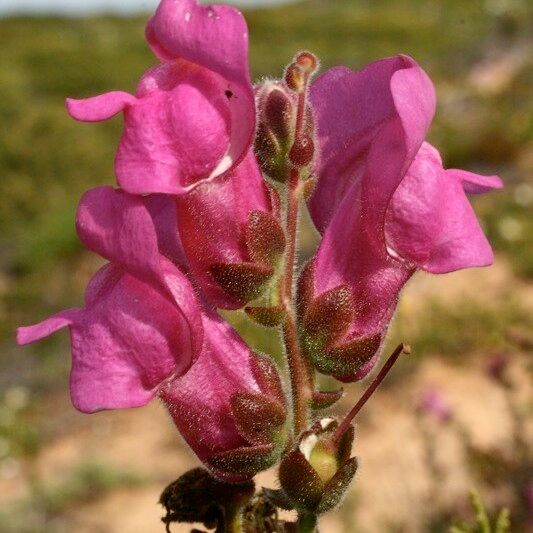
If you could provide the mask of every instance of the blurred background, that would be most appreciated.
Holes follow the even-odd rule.
[[[446,532],[454,521],[471,518],[467,492],[476,487],[492,515],[504,506],[510,509],[514,532],[533,531],[533,508],[531,354],[533,347],[533,156],[531,3],[524,0],[313,0],[291,3],[242,1],[250,29],[253,77],[277,77],[296,51],[307,48],[318,54],[325,69],[340,63],[358,69],[374,59],[402,52],[414,56],[436,83],[439,106],[429,139],[441,149],[446,165],[503,176],[505,190],[472,200],[497,255],[494,267],[438,276],[418,274],[405,291],[390,336],[389,347],[402,339],[413,347],[413,356],[403,359],[359,418],[354,453],[361,458],[360,473],[343,508],[323,519],[323,533]],[[85,283],[101,262],[81,247],[74,232],[74,213],[81,194],[90,187],[113,183],[113,156],[121,129],[121,118],[96,125],[82,125],[69,119],[62,104],[66,96],[83,97],[114,89],[132,91],[140,75],[155,62],[143,38],[144,24],[156,1],[0,0],[0,198],[0,533],[161,532],[158,497],[163,487],[196,463],[158,403],[136,410],[83,415],[73,409],[68,398],[69,345],[66,331],[32,347],[15,347],[15,326],[35,322],[62,308],[81,305]],[[259,350],[279,352],[274,336],[250,325],[241,314],[230,318]],[[364,384],[350,385],[337,411],[346,410],[360,394]],[[304,226],[302,256],[311,254],[316,237],[310,226]],[[259,481],[272,487],[275,476],[266,472]],[[190,527],[175,526],[172,531],[188,531]]]

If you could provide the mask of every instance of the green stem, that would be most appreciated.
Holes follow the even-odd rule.
[[[298,533],[312,533],[316,532],[317,525],[318,521],[317,520],[317,516],[313,514],[305,514],[301,513],[298,518],[297,527]]]
[[[226,533],[243,533],[244,531],[243,508],[237,508],[226,520]]]

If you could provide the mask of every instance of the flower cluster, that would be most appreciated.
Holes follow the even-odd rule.
[[[500,179],[444,167],[438,151],[425,140],[435,109],[435,92],[429,77],[413,59],[402,55],[377,61],[359,71],[336,67],[312,81],[319,62],[310,52],[299,53],[280,79],[252,86],[248,64],[248,32],[243,16],[228,6],[202,6],[195,0],[163,0],[146,27],[146,38],[159,63],[143,75],[134,95],[119,90],[83,100],[67,100],[68,113],[78,121],[101,121],[123,112],[124,128],[115,159],[117,188],[101,187],[88,191],[79,202],[76,228],[82,243],[109,262],[89,281],[83,308],[65,310],[36,325],[18,329],[18,342],[24,344],[38,340],[68,325],[72,344],[71,398],[75,407],[84,412],[142,406],[157,396],[162,399],[184,439],[215,476],[232,482],[244,480],[281,460],[284,497],[309,513],[330,509],[342,495],[328,496],[340,475],[347,486],[357,466],[350,458],[351,438],[338,434],[327,442],[332,468],[305,466],[313,455],[308,439],[321,442],[337,423],[316,426],[314,411],[334,403],[340,394],[316,391],[315,371],[348,383],[365,377],[376,365],[402,288],[417,270],[438,274],[492,263],[492,252],[466,196],[501,187]],[[255,353],[216,311],[243,309],[261,325],[280,328],[286,349],[288,371],[267,356]],[[305,200],[322,241],[315,254],[295,280],[296,240],[299,202]],[[299,471],[313,478],[313,494],[298,495]],[[291,442],[299,445],[287,455]]]

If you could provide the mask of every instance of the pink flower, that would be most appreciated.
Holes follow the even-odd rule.
[[[115,167],[118,183],[125,191],[135,194],[153,193],[184,194],[198,184],[220,175],[240,162],[250,148],[255,127],[254,97],[248,69],[248,34],[245,21],[240,12],[228,6],[201,6],[194,0],[162,0],[154,17],[147,24],[146,35],[150,46],[161,62],[142,77],[134,96],[124,92],[116,91],[83,100],[67,100],[68,112],[76,119],[89,122],[106,120],[120,112],[124,112],[125,127],[115,161]]]
[[[311,94],[322,157],[316,169],[319,181],[309,205],[312,217],[323,238],[312,264],[303,276],[301,292],[307,329],[307,344],[319,369],[342,380],[351,381],[364,377],[374,366],[389,323],[395,310],[400,291],[418,268],[433,273],[443,273],[467,267],[490,265],[493,259],[492,251],[477,221],[465,193],[477,193],[502,186],[498,176],[485,177],[460,170],[445,170],[437,151],[424,140],[435,110],[435,96],[432,83],[422,69],[409,57],[400,56],[375,62],[358,73],[343,67],[332,69],[319,78],[312,87]],[[323,319],[324,309],[335,309],[341,320]]]
[[[277,456],[278,451],[271,438],[284,423],[286,414],[283,394],[275,366],[252,352],[232,328],[201,302],[182,269],[187,267],[177,232],[175,204],[169,196],[137,197],[106,186],[88,191],[80,202],[77,218],[78,234],[86,246],[111,261],[94,276],[87,289],[85,309],[68,309],[34,326],[19,328],[18,343],[24,344],[41,339],[66,326],[70,327],[72,347],[71,395],[75,408],[88,413],[108,409],[143,406],[156,396],[162,398],[182,434],[199,457],[217,476],[232,480],[243,479],[268,466]],[[245,408],[250,405],[260,410],[262,427],[268,429],[267,433],[253,432],[246,426],[249,415]],[[249,460],[244,467],[242,458]]]
[[[70,328],[72,347],[71,394],[74,406],[81,411],[90,413],[104,409],[144,406],[157,394],[160,384],[172,376],[184,374],[199,355],[204,341],[201,313],[194,289],[185,275],[170,261],[160,254],[156,229],[142,198],[104,187],[88,191],[80,202],[77,218],[78,233],[83,243],[110,261],[93,277],[87,288],[84,309],[67,309],[36,325],[19,328],[17,339],[20,345],[41,339],[66,326]],[[166,242],[167,249],[173,246]]]
[[[211,303],[217,307],[229,309],[240,308],[248,301],[258,296],[266,286],[274,272],[276,257],[281,257],[284,244],[283,230],[272,214],[271,198],[253,154],[249,152],[243,162],[227,175],[228,179],[201,185],[176,201],[178,226],[192,274]],[[269,236],[277,240],[269,246]]]

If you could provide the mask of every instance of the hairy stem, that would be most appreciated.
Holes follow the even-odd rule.
[[[286,211],[286,238],[287,242],[284,271],[280,284],[281,302],[285,308],[286,314],[282,329],[289,369],[292,393],[294,434],[298,435],[307,428],[311,390],[311,371],[300,347],[296,322],[294,285],[294,277],[296,262],[300,196],[300,174],[298,168],[291,168],[287,190]],[[298,103],[295,128],[295,141],[300,138],[305,124],[306,90],[303,90],[298,96]]]
[[[293,415],[294,433],[297,435],[306,429],[308,418],[309,403],[311,392],[308,366],[300,348],[294,306],[294,273],[296,262],[296,256],[299,202],[298,186],[299,182],[299,174],[297,169],[292,169],[287,197],[286,231],[287,243],[284,274],[281,283],[281,299],[286,311],[286,316],[282,326],[283,338],[288,362],[291,384],[293,407]]]

